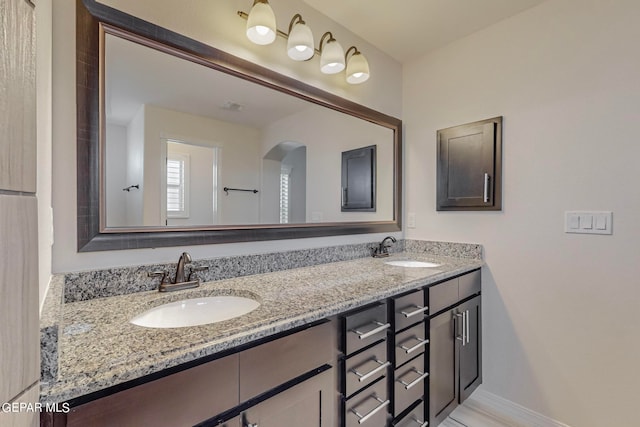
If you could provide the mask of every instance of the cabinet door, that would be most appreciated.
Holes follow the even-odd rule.
[[[454,308],[430,319],[430,365],[429,369],[430,377],[429,382],[430,386],[429,393],[429,425],[437,426],[451,413],[457,404],[458,353],[456,349],[456,338],[458,334],[456,316],[457,312]]]
[[[3,0],[0,4],[0,44],[2,51],[0,58],[0,127],[0,189],[24,192],[36,192],[36,123],[35,86],[35,13],[32,6],[24,0]]]
[[[501,210],[501,127],[502,117],[491,119],[445,129],[438,131],[437,210]]]
[[[332,386],[332,370],[328,370],[287,390],[280,393],[247,410],[242,416],[242,427],[281,427],[285,426],[308,427],[333,427],[334,413]]]
[[[343,152],[342,155],[342,211],[375,211],[376,189],[376,145]]]
[[[461,403],[476,389],[481,382],[482,378],[481,369],[481,298],[478,296],[461,305],[458,309],[460,313],[464,313],[465,329],[465,341],[459,345],[460,355],[459,403]]]
[[[152,426],[157,427],[167,427],[193,425],[232,408],[239,404],[238,376],[239,362],[238,354],[234,354],[161,378],[73,408],[67,416],[67,427],[107,427],[111,426],[126,427]]]

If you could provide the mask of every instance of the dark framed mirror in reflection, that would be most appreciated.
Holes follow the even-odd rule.
[[[89,251],[279,239],[399,231],[401,198],[401,121],[341,98],[108,7],[92,0],[77,1],[78,193],[78,250]],[[375,146],[375,210],[343,210],[342,153],[366,146]]]

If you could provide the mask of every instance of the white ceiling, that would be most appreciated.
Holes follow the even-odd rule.
[[[436,49],[525,10],[543,2],[543,0],[367,0],[303,0],[308,4],[397,60],[403,62],[420,57],[432,50]]]
[[[308,108],[314,108],[314,104],[289,96],[278,91],[219,72],[214,72],[208,68],[111,35],[106,35],[106,117],[107,123],[122,125],[128,124],[144,103],[176,111],[203,116],[256,128],[260,128]],[[221,107],[227,103],[236,103],[242,106],[242,112],[230,111]]]

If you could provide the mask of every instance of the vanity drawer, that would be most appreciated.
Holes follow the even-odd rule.
[[[394,408],[394,416],[398,415],[416,401],[422,398],[425,392],[425,382],[428,376],[425,371],[424,354],[423,354],[406,365],[396,370],[394,380],[395,401]]]
[[[345,327],[344,333],[345,337],[345,346],[344,351],[347,356],[361,349],[382,339],[386,339],[387,331],[391,326],[387,321],[387,308],[386,303],[384,303],[344,317]]]
[[[258,346],[244,351],[239,354],[240,364],[240,401],[245,401],[288,381],[326,364],[332,364],[334,344],[334,336],[331,323],[328,322]]]
[[[453,305],[459,301],[458,294],[458,287],[459,279],[455,278],[428,288],[430,313],[434,314],[441,310]]]
[[[394,427],[425,427],[429,424],[425,419],[424,403],[422,400],[418,406],[417,406],[401,419],[401,420],[394,424]]]
[[[425,315],[428,310],[424,303],[424,292],[420,290],[394,299],[395,332],[401,330],[424,319]]]
[[[477,270],[459,277],[459,299],[461,300],[470,296],[480,293],[481,289],[481,270]]]
[[[387,381],[381,380],[345,402],[345,427],[377,427],[386,426],[389,418],[389,408],[390,401],[387,397]]]
[[[350,358],[345,361],[345,393],[346,397],[350,396],[362,388],[376,381],[377,379],[387,375],[388,367],[392,364],[388,361],[387,350],[387,342],[384,341]]]
[[[429,342],[427,338],[425,323],[422,322],[403,332],[397,334],[395,341],[395,366],[398,367],[417,355],[425,352]]]

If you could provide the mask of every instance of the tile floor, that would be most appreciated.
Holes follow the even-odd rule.
[[[516,425],[506,424],[502,421],[492,417],[485,413],[474,409],[464,404],[462,404],[455,409],[448,418],[443,421],[438,427],[516,427]]]

